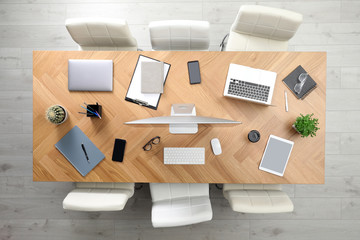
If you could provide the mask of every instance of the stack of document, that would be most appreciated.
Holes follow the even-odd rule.
[[[141,93],[163,93],[164,73],[164,63],[162,62],[142,62],[141,65]]]

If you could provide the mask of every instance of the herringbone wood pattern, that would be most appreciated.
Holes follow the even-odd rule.
[[[324,183],[325,131],[326,53],[320,52],[164,52],[87,52],[35,51],[33,55],[33,121],[34,125],[33,142],[33,153],[34,157],[33,176],[35,181],[81,181],[157,182],[248,183]],[[269,107],[223,97],[223,91],[229,63],[235,63],[252,67],[278,72],[276,86],[272,102],[273,106]],[[136,105],[124,100],[139,53],[169,63],[171,67],[157,111]],[[200,125],[198,134],[192,135],[170,135],[167,125],[157,126],[142,125],[138,126],[123,125],[124,122],[143,118],[170,115],[170,106],[174,103],[195,103],[198,115],[230,119],[243,122],[243,124],[227,126]],[[112,59],[114,63],[114,90],[110,92],[69,92],[67,88],[67,59]],[[63,156],[55,149],[54,144],[74,126],[78,125],[103,153],[107,156],[98,166],[85,177],[81,176]],[[270,133],[296,142],[284,177],[280,177],[257,170],[268,138]],[[163,164],[163,147],[206,147],[206,165],[186,166],[182,165],[172,166]],[[318,84],[318,88],[302,101],[295,98],[281,81],[286,76],[300,64],[308,71]],[[316,138],[303,139],[290,127],[299,113],[314,113],[320,120],[320,128]],[[70,116],[64,124],[57,126],[48,123],[44,117],[45,110],[52,104],[61,104],[67,108]],[[80,106],[84,101],[88,103],[99,102],[103,107],[103,119],[90,119],[78,113]],[[190,85],[188,80],[187,61],[199,59],[202,77],[202,83],[198,85]],[[111,157],[115,138],[127,139],[124,163],[112,162]],[[210,140],[217,136],[222,143],[223,154],[215,157],[211,152]],[[148,140],[157,135],[161,137],[161,143],[148,152],[143,152],[142,147]],[[247,133],[253,129],[258,129],[262,135],[261,140],[254,145],[247,140]],[[284,90],[288,90],[289,112],[284,111]]]

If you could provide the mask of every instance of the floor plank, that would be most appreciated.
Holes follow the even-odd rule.
[[[82,4],[68,4],[66,17],[68,18],[93,16],[102,17],[119,18],[119,16],[127,21],[130,25],[135,24],[147,24],[151,21],[178,19],[184,19],[201,20],[201,13],[202,4],[197,2],[191,3],[183,2],[163,2],[160,8],[157,3],[145,3],[141,2],[135,3],[131,2],[125,3],[119,3],[115,4],[111,3],[105,5],[97,3],[84,5]]]
[[[20,115],[24,112],[32,112],[32,92],[28,91],[0,91],[0,109],[2,109],[2,112],[7,112],[20,113]]]
[[[356,133],[360,132],[360,124],[358,124],[360,121],[360,111],[349,111],[339,110],[337,111],[327,111],[326,116],[326,127],[327,125],[326,131],[328,132],[349,133]]]
[[[294,220],[290,221],[284,220],[251,220],[250,225],[251,230],[250,239],[253,240],[267,239],[286,240],[290,239],[297,240],[319,240],[336,239],[357,240],[360,235],[360,221],[338,220]]]
[[[32,90],[32,69],[28,68],[30,69],[0,69],[0,80],[2,84],[2,86],[1,90],[4,91],[27,91],[31,92]]]
[[[31,157],[32,159],[32,134],[0,134],[0,157],[13,157],[15,152],[17,157]]]
[[[360,165],[359,163],[360,155],[352,155],[346,154],[344,155],[326,155],[325,174],[327,176],[345,177],[348,176],[355,176],[359,177],[360,175]]]
[[[209,239],[209,240],[216,239],[234,239],[249,240],[249,222],[246,220],[228,221],[230,220],[215,220],[194,225],[174,228],[153,228],[150,220],[136,220],[132,221],[126,220],[115,220],[115,238],[120,239],[135,240],[139,239],[143,240],[152,239],[166,239],[181,240],[186,239],[190,240]],[[217,227],[214,228],[214,223]]]
[[[359,149],[360,143],[360,133],[343,133],[341,134],[340,145],[340,152],[343,154],[360,154],[360,147]]]
[[[295,197],[327,197],[331,198],[344,197],[355,197],[360,195],[360,177],[326,177],[325,184],[321,185],[295,185]]]
[[[342,68],[341,69],[341,88],[349,88],[351,89],[356,88],[360,88],[360,68],[358,67],[344,67]]]
[[[50,239],[55,240],[71,239],[84,240],[114,240],[114,220],[82,220],[60,219],[17,219],[15,220],[0,220],[0,236],[4,239],[16,239],[39,240],[46,240]]]
[[[66,5],[60,4],[3,4],[2,8],[2,12],[0,16],[0,25],[59,25],[63,25],[65,20]]]
[[[21,63],[21,49],[19,48],[0,48],[0,69],[12,68],[16,68],[20,67]]]
[[[29,154],[25,154],[25,156],[18,156],[14,155],[10,156],[4,156],[0,155],[0,176],[12,176],[16,177],[27,176],[32,176],[32,163],[33,165],[32,158],[32,153],[27,153]]]
[[[22,119],[22,114],[20,113],[0,113],[0,133],[21,133],[22,131],[22,124],[23,126]]]
[[[346,198],[342,199],[341,207],[341,211],[342,219],[355,219],[359,220],[360,218],[360,197],[356,198]]]

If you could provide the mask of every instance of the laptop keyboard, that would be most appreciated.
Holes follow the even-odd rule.
[[[268,101],[270,87],[265,85],[256,84],[239,80],[231,78],[230,81],[228,92],[228,94],[251,99],[266,102]]]

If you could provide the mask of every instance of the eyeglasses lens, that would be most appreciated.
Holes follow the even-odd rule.
[[[160,138],[156,138],[151,142],[154,144],[158,144],[160,142]]]
[[[151,150],[152,146],[150,143],[144,146],[144,150],[147,151]]]

